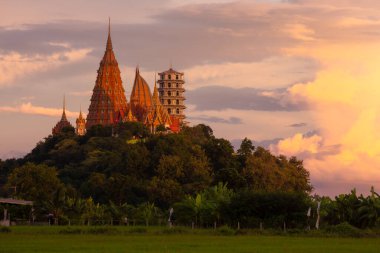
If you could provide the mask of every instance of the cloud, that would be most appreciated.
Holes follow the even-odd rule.
[[[188,89],[194,89],[205,86],[205,85],[216,84],[233,88],[237,88],[254,87],[268,90],[271,89],[287,87],[291,84],[313,80],[315,78],[314,73],[318,68],[318,63],[310,58],[298,57],[272,57],[252,62],[231,62],[216,64],[205,64],[186,69],[184,70],[186,74],[186,78],[191,80],[191,84]]]
[[[17,52],[12,52],[4,54],[0,54],[0,87],[2,86],[9,85],[17,79],[25,76],[29,74],[34,74],[40,72],[45,72],[53,68],[56,68],[62,65],[67,64],[78,61],[82,59],[88,55],[92,50],[92,49],[87,48],[85,49],[69,50],[67,51],[55,53],[48,55],[34,55],[30,56],[21,54]]]
[[[215,134],[215,136],[232,140],[239,139],[249,138],[254,141],[259,142],[265,140],[271,140],[277,138],[284,138],[293,135],[299,131],[299,129],[286,127],[297,120],[301,120],[308,123],[309,128],[314,128],[313,123],[309,115],[302,111],[273,111],[269,113],[265,111],[229,109],[219,110],[210,110],[200,111],[193,105],[187,104],[186,114],[191,125],[206,123],[203,118],[211,118],[215,117],[225,119],[237,118],[241,119],[241,124],[228,124],[216,121],[217,122],[209,122],[213,129]]]
[[[305,41],[313,41],[315,40],[314,35],[315,35],[315,31],[302,24],[287,24],[284,30],[287,33],[293,38],[298,40]]]
[[[74,96],[83,97],[81,96],[86,97],[91,97],[91,96],[93,92],[94,91],[89,90],[87,91],[76,91],[70,92],[67,94]]]
[[[281,140],[275,145],[272,144],[270,147],[271,151],[277,154],[280,154],[288,156],[296,156],[305,153],[317,154],[319,152],[322,145],[322,137],[316,134],[309,136],[305,136],[300,133],[298,133],[293,136],[289,138]]]
[[[280,89],[265,91],[253,88],[232,88],[221,86],[207,86],[196,89],[187,91],[186,95],[188,100],[188,103],[196,106],[196,110],[202,111],[209,110],[222,110],[229,109],[248,110],[271,111],[300,111],[307,110],[308,107],[305,101],[297,101],[295,102],[288,99],[287,89]]]
[[[289,125],[289,127],[298,128],[304,127],[307,126],[307,123],[301,122],[303,123],[296,123]]]
[[[7,113],[17,113],[28,114],[39,115],[55,117],[59,118],[62,114],[62,109],[54,108],[50,108],[39,106],[35,106],[30,103],[22,103],[21,105],[17,106],[0,106],[0,112]],[[73,112],[66,110],[66,115],[73,118],[78,116],[80,112]]]
[[[380,168],[380,134],[378,130],[380,123],[380,89],[378,84],[380,80],[380,75],[378,71],[378,65],[380,61],[380,52],[377,41],[364,41],[360,43],[345,42],[320,44],[313,48],[300,48],[292,50],[294,54],[314,57],[320,61],[323,67],[317,74],[314,81],[297,84],[288,89],[294,100],[302,100],[307,101],[318,132],[318,136],[305,138],[300,135],[293,136],[283,142],[279,142],[275,150],[291,155],[301,155],[305,150],[312,153],[318,153],[318,155],[305,157],[305,165],[311,171],[312,179],[319,182],[334,184],[335,181],[346,183],[346,191],[358,185],[362,187],[367,186],[367,190],[373,185],[379,188]]]
[[[228,119],[213,116],[199,115],[201,116],[193,117],[188,117],[189,120],[195,120],[199,121],[216,123],[231,124],[235,125],[238,124],[243,124],[242,119],[236,117],[232,117],[226,118]]]

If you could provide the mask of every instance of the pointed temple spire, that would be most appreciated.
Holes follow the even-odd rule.
[[[67,120],[67,119],[65,111],[66,103],[65,99],[65,95],[64,94],[63,101],[63,110],[62,114],[61,121],[64,120],[68,121]]]
[[[107,45],[106,49],[108,50],[112,50],[113,49],[112,45],[111,34],[110,17],[109,18],[108,34]]]
[[[52,134],[55,135],[61,133],[64,128],[68,127],[72,127],[71,123],[68,121],[66,116],[65,109],[66,105],[65,96],[64,94],[63,101],[63,107],[61,120],[58,122],[52,130]]]
[[[112,46],[111,35],[110,20],[109,20],[107,45],[105,52],[99,66],[97,79],[94,87],[86,123],[86,128],[88,129],[95,125],[113,125],[126,116],[127,112],[127,102],[118,64]]]
[[[154,88],[152,100],[153,104],[156,105],[160,103],[158,91],[156,83],[157,82],[156,77],[156,72],[155,74],[155,79]]]

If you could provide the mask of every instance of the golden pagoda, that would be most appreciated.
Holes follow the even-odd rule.
[[[158,91],[157,88],[156,83],[155,81],[152,103],[151,107],[150,107],[145,119],[144,124],[148,127],[152,134],[156,132],[156,128],[161,125],[168,129],[172,124],[171,118],[168,112],[161,103],[159,97]]]
[[[141,75],[140,74],[139,69],[137,66],[136,71],[135,78],[130,99],[130,107],[132,114],[136,117],[138,121],[143,122],[145,118],[146,114],[148,110],[151,106],[152,104],[152,100],[151,93],[149,87],[147,83]]]
[[[82,136],[86,134],[86,122],[82,114],[82,112],[80,108],[80,113],[78,118],[76,120],[76,133],[77,135]]]
[[[125,117],[123,121],[126,122],[136,122],[138,121],[136,117],[132,114],[132,110],[130,109],[129,108],[127,116]]]
[[[127,114],[127,102],[120,74],[120,70],[113,50],[110,31],[110,25],[109,23],[108,36],[106,48],[104,55],[99,67],[96,81],[91,99],[91,103],[89,107],[89,111],[86,122],[86,127],[88,130],[91,126],[98,125],[112,125],[121,120]]]

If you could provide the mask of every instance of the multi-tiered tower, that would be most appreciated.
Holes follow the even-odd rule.
[[[159,79],[157,82],[159,86],[158,90],[161,103],[167,110],[170,115],[182,121],[185,119],[184,111],[186,107],[184,103],[185,99],[184,94],[185,90],[183,86],[185,82],[184,79],[184,73],[175,71],[171,67],[169,70],[159,73]]]
[[[110,26],[109,26],[106,50],[98,70],[98,74],[92,96],[88,116],[87,114],[86,127],[88,129],[94,125],[111,125],[122,120],[127,114],[127,101],[125,96],[125,92],[123,87],[117,60],[116,59],[113,50],[110,32]]]

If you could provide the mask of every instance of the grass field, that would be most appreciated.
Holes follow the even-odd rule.
[[[208,252],[228,253],[233,252],[261,253],[268,252],[272,253],[281,252],[312,252],[322,253],[331,252],[337,253],[342,252],[380,252],[380,238],[332,238],[310,237],[280,236],[244,235],[236,235],[230,236],[214,235],[210,233],[180,234],[160,234],[153,232],[138,234],[131,233],[99,234],[60,234],[58,228],[40,227],[36,228],[32,227],[25,227],[21,228],[12,228],[12,233],[0,233],[0,253],[39,252],[43,253],[46,252],[111,253],[142,252],[146,253],[153,252],[176,252],[180,253],[195,252],[199,253]]]

